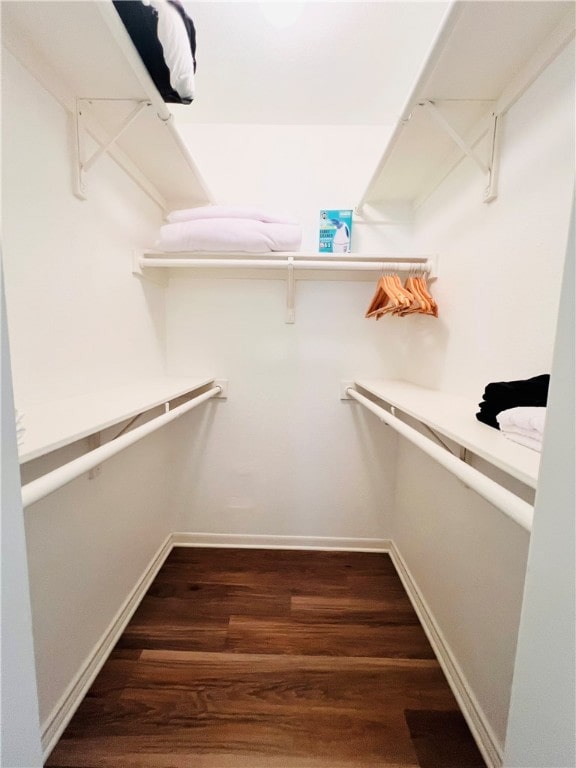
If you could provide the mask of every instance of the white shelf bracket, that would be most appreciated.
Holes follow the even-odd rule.
[[[155,274],[151,275],[149,270],[144,271],[142,264],[144,259],[143,255],[143,251],[135,250],[132,253],[132,274],[139,277],[141,279],[158,286],[165,287],[168,285],[168,276],[166,270],[155,270]]]
[[[424,107],[436,122],[452,139],[468,157],[474,161],[483,174],[490,175],[490,167],[481,159],[477,155],[474,150],[453,127],[447,119],[437,107],[433,101],[427,100],[418,105]]]
[[[350,389],[354,389],[354,381],[348,380],[342,380],[339,384],[339,398],[342,400],[352,400],[352,398],[348,391]]]
[[[93,451],[101,446],[101,434],[102,433],[98,432],[93,434],[88,437],[88,446],[90,451]],[[92,480],[101,474],[102,467],[100,464],[91,468],[88,473],[88,479]]]
[[[213,381],[213,385],[220,387],[220,393],[215,395],[215,399],[227,399],[229,394],[229,380],[222,380],[218,379]]]
[[[501,131],[503,119],[503,115],[499,114],[493,113],[492,117],[491,132],[491,154],[489,176],[489,181],[484,193],[484,202],[488,203],[492,201],[497,197],[498,191],[499,160],[500,156],[500,143]]]
[[[288,257],[287,290],[286,324],[295,324],[295,285],[294,262],[294,257]]]
[[[117,127],[113,135],[106,140],[90,157],[86,157],[86,134],[88,130],[88,116],[90,104],[94,101],[111,101],[104,99],[84,99],[76,99],[75,106],[74,125],[76,160],[75,187],[74,192],[76,196],[83,200],[87,200],[86,181],[86,175],[99,159],[103,155],[113,146],[144,109],[152,105],[150,101],[137,101],[134,108]],[[133,100],[123,99],[119,101],[135,102]]]

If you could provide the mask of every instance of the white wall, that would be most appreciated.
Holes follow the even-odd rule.
[[[353,538],[378,538],[388,536],[387,520],[394,480],[395,437],[358,413],[359,409],[338,399],[339,381],[357,376],[396,376],[398,327],[363,319],[374,290],[374,278],[370,282],[298,281],[296,288],[296,324],[285,324],[286,285],[282,280],[202,278],[179,274],[172,277],[167,298],[168,363],[171,374],[211,373],[231,381],[230,399],[218,412],[206,438],[203,453],[186,447],[187,431],[181,428],[181,477],[177,489],[183,531]],[[315,126],[185,126],[184,133],[219,202],[256,204],[272,210],[293,212],[304,224],[303,250],[317,251],[319,208],[354,206],[381,150],[386,128]],[[378,228],[377,244],[365,225],[353,228],[353,250],[396,251],[406,246],[408,235],[403,228]]]
[[[131,275],[131,249],[149,243],[161,219],[159,211],[108,158],[103,158],[90,174],[88,200],[84,203],[73,197],[69,117],[8,53],[3,60],[3,232],[9,330],[12,349],[15,401],[25,418],[27,402],[44,402],[164,372],[164,292],[156,286],[144,285]],[[46,726],[54,708],[169,532],[175,527],[167,501],[169,480],[163,459],[169,438],[169,427],[104,464],[101,475],[93,480],[83,477],[25,511],[25,517],[41,721]],[[34,470],[51,467],[48,459],[39,461]]]
[[[42,762],[34,656],[26,548],[20,490],[9,348],[6,323],[3,273],[0,266],[0,279],[1,372],[2,376],[1,397],[1,509],[2,550],[1,557],[2,608],[1,615],[1,703],[0,764],[5,768],[40,768]]]
[[[163,290],[135,279],[131,274],[131,249],[150,245],[161,219],[159,208],[137,190],[125,174],[107,156],[100,160],[88,178],[88,201],[81,201],[72,195],[72,139],[71,118],[3,48],[3,239],[8,317],[12,348],[16,406],[23,411],[29,402],[42,402],[127,381],[141,375],[150,376],[164,373],[164,337]]]
[[[415,235],[419,245],[440,253],[440,277],[433,289],[440,306],[440,318],[434,326],[422,318],[406,342],[412,353],[404,356],[403,375],[416,383],[480,399],[486,382],[519,379],[550,371],[559,294],[572,195],[574,164],[574,49],[572,45],[548,69],[504,119],[499,195],[489,206],[481,202],[484,181],[466,159],[418,212]],[[394,539],[438,623],[492,733],[498,753],[503,749],[529,539],[528,535],[401,440],[393,528]]]
[[[284,324],[284,285],[281,281],[201,280],[178,278],[171,283],[169,300],[170,362],[172,373],[215,371],[217,377],[230,379],[230,399],[219,409],[203,444],[203,453],[189,452],[190,432],[182,424],[178,427],[181,437],[182,473],[176,485],[184,530],[227,533],[378,538],[387,535],[386,521],[394,475],[394,440],[357,415],[357,410],[338,400],[339,381],[362,371],[375,375],[392,371],[385,355],[378,355],[374,329],[367,328],[360,311],[372,286],[365,283],[298,283],[297,288],[297,319],[294,325]]]
[[[391,131],[391,126],[282,125],[226,124],[211,125],[182,123],[180,129],[219,203],[256,205],[269,210],[292,213],[303,225],[302,252],[318,252],[319,211],[323,209],[353,208],[357,203],[378,161]],[[400,251],[407,247],[407,229],[403,227],[370,227],[363,224],[354,224],[352,234],[352,248],[354,252],[375,253]]]
[[[574,508],[575,490],[575,358],[575,234],[573,217],[567,253],[561,298],[539,487],[536,500],[534,526],[531,539],[525,592],[522,613],[506,742],[505,765],[511,768],[553,768],[576,765],[575,723],[576,719],[576,572],[576,534]]]
[[[498,197],[490,204],[481,203],[485,179],[467,158],[418,212],[416,222],[416,246],[440,253],[440,277],[434,289],[440,303],[440,319],[434,328],[422,320],[419,331],[409,337],[413,355],[406,358],[405,377],[417,383],[480,398],[486,382],[519,379],[550,371],[559,292],[574,173],[574,46],[568,46],[504,118]]]

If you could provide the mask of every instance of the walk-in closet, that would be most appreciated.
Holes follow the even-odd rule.
[[[575,717],[574,329],[575,5],[567,0],[346,1],[15,0],[2,2],[2,768],[393,768],[575,768]]]

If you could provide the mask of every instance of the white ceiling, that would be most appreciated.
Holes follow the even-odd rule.
[[[395,123],[429,49],[449,3],[430,0],[393,2],[389,0],[378,2],[317,0],[263,3],[247,1],[185,0],[186,9],[194,21],[197,32],[196,98],[192,105],[173,107],[178,122],[221,123],[371,125]],[[273,26],[262,11],[265,4],[270,11],[301,11],[294,23],[285,27]]]

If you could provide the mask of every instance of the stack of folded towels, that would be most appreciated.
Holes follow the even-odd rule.
[[[501,430],[505,437],[535,450],[541,450],[550,377],[548,373],[530,379],[506,382],[491,383],[486,386],[480,408],[475,417],[484,423]]]
[[[273,214],[253,208],[230,206],[211,206],[173,211],[167,215],[168,224],[161,227],[159,237],[154,246],[156,249],[167,252],[190,251],[211,252],[240,252],[263,253],[274,251],[298,251],[302,237],[302,226],[292,217]]]
[[[541,451],[546,415],[546,407],[534,407],[526,406],[505,410],[498,414],[497,419],[501,430],[505,437],[534,450]]]

